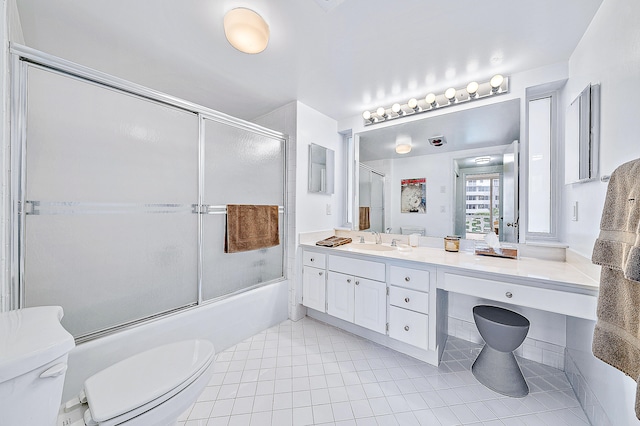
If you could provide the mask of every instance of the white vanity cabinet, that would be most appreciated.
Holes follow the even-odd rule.
[[[321,312],[325,312],[326,304],[326,269],[325,271],[326,257],[324,254],[305,251],[303,253],[303,274],[302,278],[303,296],[303,305]]]
[[[329,255],[328,263],[327,296],[327,313],[341,319],[380,333],[386,333],[386,302],[385,263],[346,258],[341,256]]]
[[[429,339],[429,294],[431,275],[435,276],[435,270],[421,270],[391,265],[389,279],[389,337],[423,349],[428,349]]]

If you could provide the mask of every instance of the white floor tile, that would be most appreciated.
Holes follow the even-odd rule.
[[[527,360],[518,359],[532,392],[525,398],[509,398],[492,391],[478,383],[469,370],[482,345],[450,337],[445,348],[444,361],[436,367],[309,318],[296,322],[286,321],[218,354],[213,377],[197,401],[178,418],[180,426],[218,426],[222,425],[273,426],[337,425],[342,426],[418,425],[439,426],[460,424],[490,426],[554,425],[588,426],[588,422],[575,397],[565,374],[559,370]]]

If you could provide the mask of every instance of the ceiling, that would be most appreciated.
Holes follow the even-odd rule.
[[[440,115],[410,122],[359,133],[359,150],[361,162],[385,159],[401,158],[500,145],[506,145],[520,138],[520,99],[513,99],[507,101]],[[395,142],[398,135],[411,137],[412,151],[407,154],[396,154],[395,149]],[[446,143],[438,147],[430,145],[428,138],[444,135]]]
[[[469,80],[486,80],[496,72],[508,75],[546,65],[567,61],[603,0],[540,0],[534,1],[476,0],[198,0],[17,0],[25,42],[29,46],[195,103],[245,119],[253,119],[295,99],[335,119],[351,117],[369,109],[454,86],[463,88]],[[270,25],[271,37],[268,48],[262,54],[248,55],[234,50],[225,39],[222,27],[224,12],[239,6],[250,7],[263,16]]]

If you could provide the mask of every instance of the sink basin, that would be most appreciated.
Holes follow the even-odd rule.
[[[358,244],[352,244],[352,247],[359,250],[376,251],[384,252],[385,251],[391,251],[396,250],[396,247],[394,247],[378,244],[360,244],[356,243]]]

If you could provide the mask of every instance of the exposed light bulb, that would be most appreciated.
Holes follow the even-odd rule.
[[[371,120],[371,112],[367,110],[368,111],[364,111],[362,114],[363,119],[367,120]]]
[[[450,102],[454,102],[455,100],[456,93],[456,89],[452,87],[450,88],[448,88],[445,92],[445,96],[449,101]]]
[[[466,89],[470,97],[472,97],[472,98],[476,96],[479,86],[479,85],[477,82],[473,81],[467,85]]]
[[[394,103],[391,108],[394,113],[400,115],[402,110],[401,107],[402,106],[398,103]]]
[[[432,107],[432,108],[437,106],[436,99],[436,95],[433,93],[429,93],[425,98],[425,102]]]
[[[380,108],[377,108],[376,112],[379,117],[384,118],[387,116],[386,113],[385,109],[382,107],[378,107]]]
[[[492,77],[490,81],[490,84],[492,88],[492,92],[497,92],[502,84],[504,80],[503,76],[499,74],[497,74]]]
[[[418,104],[417,99],[413,98],[410,98],[407,104],[411,109],[416,110],[418,109]]]

